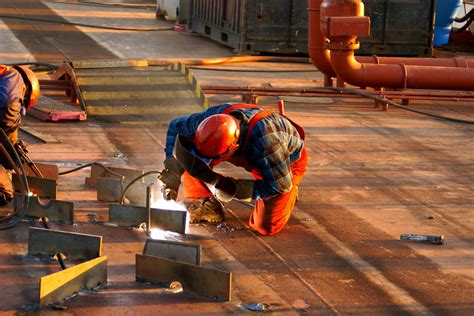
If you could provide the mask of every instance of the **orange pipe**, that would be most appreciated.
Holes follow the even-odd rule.
[[[317,69],[327,76],[332,77],[336,77],[336,74],[331,63],[330,52],[324,45],[329,42],[328,38],[321,32],[320,23],[320,13],[322,0],[308,0],[308,21],[309,25],[308,32],[308,52],[313,63]],[[387,64],[400,64],[426,66],[450,67],[469,68],[474,68],[474,59],[456,58],[417,58],[395,57],[363,56],[357,56],[356,60],[362,63]]]
[[[320,7],[323,0],[309,0],[308,3],[308,52],[311,60],[318,70],[327,76],[332,77],[336,77],[336,74],[331,64],[330,57],[330,51],[325,47],[325,43],[330,41],[322,33],[320,27]]]
[[[329,25],[330,18],[343,17],[354,17],[363,16],[364,12],[363,3],[359,0],[324,0],[321,5],[321,16],[320,20],[323,34],[329,38],[331,42],[327,45],[330,50],[330,59],[334,70],[341,79],[353,85],[364,87],[411,88],[462,90],[474,90],[474,69],[465,68],[410,65],[405,63],[393,64],[379,64],[361,63],[354,57],[354,49],[358,49],[357,35],[348,35],[353,31],[349,30],[339,31],[337,36],[330,36]],[[360,29],[357,24],[352,24],[352,29]]]

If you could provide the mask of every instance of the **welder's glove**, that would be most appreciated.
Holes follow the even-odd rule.
[[[234,198],[245,200],[251,200],[253,193],[254,181],[245,179],[235,179],[230,177],[226,177],[222,176],[217,181],[215,185],[216,192],[215,194],[216,198],[222,202],[228,202]]]
[[[235,198],[242,200],[249,201],[251,201],[253,196],[254,188],[255,181],[250,179],[237,179],[236,182],[236,191]]]
[[[164,162],[165,167],[158,178],[163,184],[161,189],[164,199],[169,200],[177,200],[178,191],[181,183],[181,177],[184,172],[184,170],[176,159],[172,156],[166,158]]]

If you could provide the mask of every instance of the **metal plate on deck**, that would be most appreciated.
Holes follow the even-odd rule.
[[[39,304],[41,308],[58,302],[75,293],[85,289],[88,290],[92,290],[100,286],[106,285],[107,281],[107,256],[103,256],[91,260],[58,272],[45,276],[40,279],[39,290]]]
[[[187,226],[188,220],[186,211],[172,210],[167,210],[151,208],[150,210],[151,229],[155,228],[178,233],[185,234]],[[115,204],[110,204],[109,209],[109,222],[115,223],[121,226],[136,226],[147,222],[148,220],[146,207]]]
[[[45,201],[40,201],[37,196],[29,196],[29,204],[28,209],[27,216],[39,218],[43,217],[47,217],[51,221],[55,222],[56,221],[62,222],[68,224],[73,224],[74,220],[74,202],[55,200],[53,199]],[[22,196],[16,193],[14,201],[14,207],[17,208],[21,204]]]
[[[96,186],[97,190],[97,198],[99,201],[114,202],[119,202],[123,192],[127,186],[131,181],[114,179],[106,178],[98,178]],[[147,183],[140,182],[136,182],[130,186],[126,193],[126,197],[131,204],[141,206],[146,206],[146,193]]]
[[[145,244],[143,254],[146,255],[158,257],[166,259],[200,266],[201,248],[200,244],[185,242],[172,241],[164,240],[158,240],[148,239]]]
[[[42,198],[52,199],[56,199],[57,193],[57,181],[55,180],[48,179],[31,176],[27,176],[27,179],[29,187],[29,191],[33,193],[33,194]],[[15,192],[21,193],[22,190],[19,178],[16,174],[12,174],[12,178],[15,189]]]
[[[28,251],[28,255],[49,256],[53,256],[59,253],[65,254],[69,259],[86,260],[90,260],[101,256],[102,236],[91,235],[72,232],[61,231],[57,230],[38,228],[31,227],[29,230]]]
[[[109,166],[101,164],[94,163],[91,167],[91,176],[86,178],[86,184],[93,185],[97,183],[97,178],[107,178],[118,179],[131,180],[143,174],[144,172],[143,170],[139,170],[128,168],[121,168]],[[144,182],[142,178],[140,182]]]
[[[169,284],[175,281],[180,282],[185,291],[190,291],[198,295],[206,297],[213,300],[222,301],[231,301],[231,285],[232,275],[231,273],[179,262],[152,256],[142,255],[136,254],[136,279],[140,281],[146,281],[160,284]]]

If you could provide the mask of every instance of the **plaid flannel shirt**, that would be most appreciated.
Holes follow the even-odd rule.
[[[285,118],[277,113],[272,114],[263,118],[255,124],[246,144],[242,144],[248,129],[248,122],[260,109],[238,109],[230,113],[237,111],[243,114],[244,119],[241,123],[241,136],[239,140],[240,147],[234,155],[243,155],[251,166],[261,172],[262,180],[255,180],[254,191],[254,198],[266,198],[290,191],[292,187],[292,174],[290,166],[300,158],[304,143],[295,127]],[[170,122],[167,134],[165,152],[167,157],[172,156],[177,134],[193,139],[196,129],[204,119],[212,115],[221,113],[232,104],[223,104],[218,106],[211,107],[204,111],[175,119]]]

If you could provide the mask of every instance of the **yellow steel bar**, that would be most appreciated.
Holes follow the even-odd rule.
[[[160,105],[152,106],[93,106],[87,106],[87,110],[88,114],[93,115],[99,116],[104,115],[141,115],[164,114],[169,114],[182,113],[186,110],[189,112],[193,110],[198,111],[202,110],[201,106],[197,104],[191,104],[179,106],[174,105],[170,106],[164,106]]]
[[[167,90],[165,91],[122,91],[100,92],[91,92],[83,91],[82,95],[83,95],[84,100],[88,101],[95,100],[125,100],[148,99],[165,99],[188,98],[195,98],[194,92],[187,90]]]
[[[77,79],[80,86],[87,86],[98,85],[105,86],[128,85],[147,85],[170,84],[189,84],[188,80],[184,77],[145,77],[137,76],[135,77],[120,77],[116,78],[104,77],[81,77]]]
[[[45,276],[40,279],[40,286],[39,296],[40,306],[43,307],[60,301],[74,293],[84,289],[90,290],[100,285],[105,285],[107,282],[107,256],[102,256],[75,266],[56,273]]]

